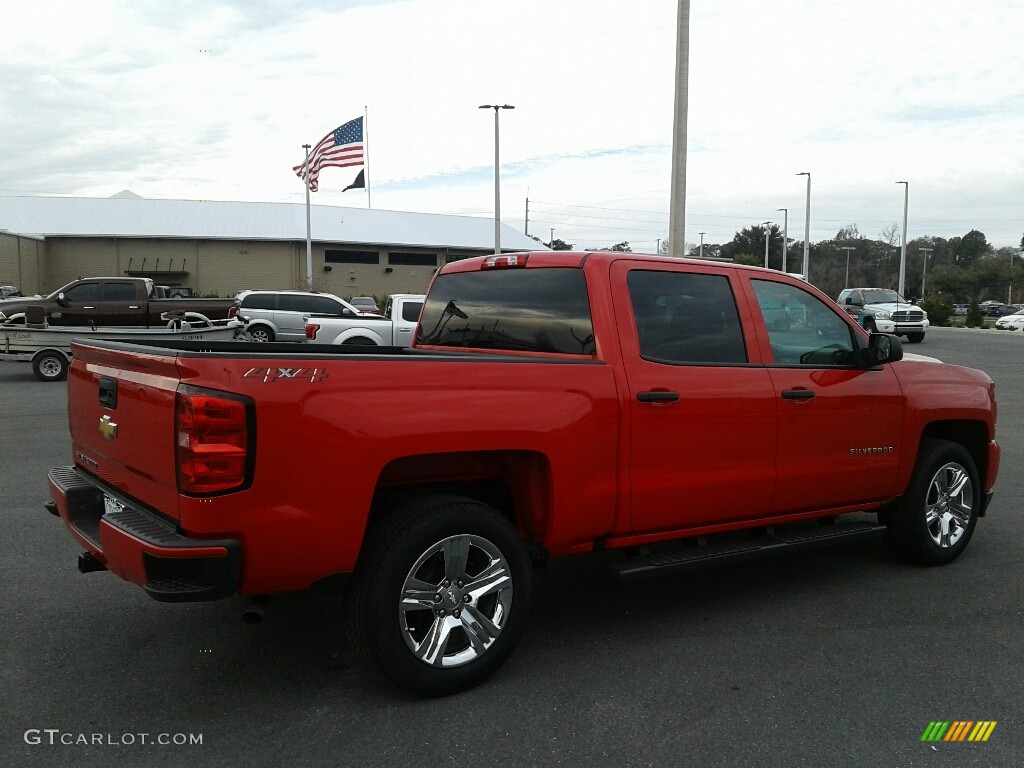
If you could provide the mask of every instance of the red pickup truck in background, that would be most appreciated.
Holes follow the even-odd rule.
[[[526,628],[534,567],[548,557],[617,549],[608,561],[623,579],[863,536],[883,534],[901,557],[932,566],[951,561],[963,551],[990,500],[999,465],[994,384],[983,372],[904,355],[897,337],[867,333],[820,291],[782,273],[751,267],[618,253],[544,252],[469,259],[443,266],[430,285],[413,349],[327,345],[92,342],[76,345],[68,386],[74,465],[50,470],[51,508],[85,550],[78,563],[83,571],[108,569],[163,601],[191,601],[342,585],[354,642],[391,682],[425,695],[445,694],[476,684],[503,663]]]

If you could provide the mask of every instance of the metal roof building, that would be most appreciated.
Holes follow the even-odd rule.
[[[244,288],[292,288],[305,286],[306,205],[302,204],[143,199],[127,191],[109,198],[0,196],[0,282],[17,284],[25,293],[50,291],[82,275],[142,274],[171,285],[187,285],[199,293],[228,295]],[[436,268],[448,261],[493,252],[494,219],[313,205],[311,215],[315,289],[344,295],[422,292]],[[502,251],[535,250],[544,246],[507,225],[502,225]]]

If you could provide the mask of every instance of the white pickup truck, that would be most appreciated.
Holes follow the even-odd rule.
[[[319,314],[306,315],[305,335],[308,343],[364,345],[407,347],[411,346],[425,297],[421,294],[395,294],[388,297],[387,305],[382,316],[364,315],[354,318],[346,316]]]

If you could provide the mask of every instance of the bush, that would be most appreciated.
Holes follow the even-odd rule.
[[[919,301],[919,306],[927,312],[930,324],[938,326],[944,326],[948,325],[953,313],[953,305],[950,299],[944,295],[936,294]]]
[[[984,327],[984,317],[979,308],[976,302],[972,302],[968,313],[965,318],[965,327],[971,328],[980,327]]]

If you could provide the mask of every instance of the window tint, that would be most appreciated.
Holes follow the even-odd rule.
[[[104,285],[103,294],[104,301],[133,301],[136,297],[135,285],[128,283],[108,283]]]
[[[278,296],[277,311],[289,311],[309,313],[314,311],[314,300],[316,297],[300,294],[287,294],[283,293]]]
[[[423,304],[421,301],[408,301],[403,304],[402,311],[402,320],[409,322],[416,322],[419,318]]]
[[[752,280],[764,322],[767,326],[775,363],[786,365],[811,365],[817,367],[855,366],[857,360],[852,329],[835,311],[815,296],[796,286],[764,280]]]
[[[312,312],[328,314],[342,314],[346,308],[339,302],[327,296],[316,296],[311,298]]]
[[[635,270],[628,273],[627,281],[637,324],[641,356],[647,360],[672,364],[738,364],[747,362],[746,350],[735,300],[726,276],[664,271]]]
[[[348,251],[325,249],[325,263],[375,264],[379,264],[380,258],[379,252],[375,251]]]
[[[593,355],[596,351],[586,284],[583,271],[573,268],[547,268],[539,269],[511,268],[441,275],[434,281],[420,317],[418,338],[422,344],[458,347]]]
[[[65,296],[68,300],[76,302],[100,301],[102,296],[102,283],[85,283],[74,287],[65,292]]]
[[[276,295],[268,293],[258,293],[245,296],[241,303],[242,307],[248,309],[256,309],[273,310],[275,305]]]
[[[389,252],[388,257],[388,263],[392,265],[426,266],[437,267],[437,255],[433,254],[411,253]]]

